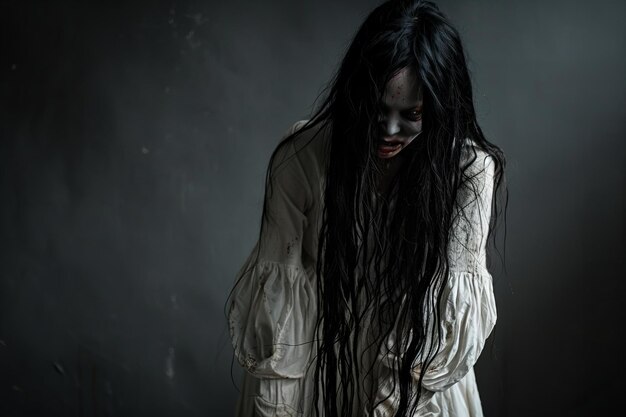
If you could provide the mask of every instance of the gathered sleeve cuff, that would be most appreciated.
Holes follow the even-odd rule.
[[[487,339],[494,327],[497,319],[497,314],[491,274],[485,270],[457,271],[451,272],[450,283],[444,295],[445,305],[445,320],[440,329],[442,344],[439,351],[424,375],[422,385],[427,391],[443,391],[462,379],[472,369],[479,357]],[[423,368],[419,366],[414,369],[416,379]]]
[[[440,348],[423,377],[421,394],[417,409],[421,409],[433,396],[435,392],[444,391],[462,379],[474,366],[496,322],[497,315],[491,275],[485,270],[451,271],[449,277],[449,283],[444,292],[442,302],[445,317],[440,326],[441,342]],[[400,358],[395,352],[396,341],[394,332],[377,358],[381,367],[379,373],[379,385],[375,403],[381,403],[374,411],[374,417],[391,417],[399,402],[399,385],[393,370],[398,370]],[[423,369],[422,364],[418,363],[413,369],[413,380],[416,384]]]
[[[315,293],[314,282],[310,278],[310,271],[305,271],[302,266],[283,264],[272,261],[261,260],[253,263],[252,256],[242,269],[241,280],[234,293],[229,315],[231,338],[237,359],[245,370],[261,378],[302,378],[309,359],[311,349],[313,328],[315,321]]]

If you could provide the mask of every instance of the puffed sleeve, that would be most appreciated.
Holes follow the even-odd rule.
[[[307,226],[306,212],[311,203],[311,188],[292,142],[288,142],[277,149],[272,165],[272,176],[266,184],[265,195],[267,217],[262,219],[262,232],[252,251],[237,274],[236,283],[229,299],[228,317],[231,340],[238,361],[245,370],[261,380],[255,401],[257,414],[274,415],[276,407],[288,407],[296,398],[289,380],[303,377],[310,355],[316,318],[315,283],[311,266],[305,268],[301,262],[303,233]],[[286,133],[292,133],[301,126],[303,122],[298,122]]]
[[[436,355],[424,375],[422,381],[422,393],[418,409],[422,408],[435,392],[446,390],[465,376],[475,364],[496,322],[497,315],[491,275],[486,266],[486,243],[490,220],[494,183],[494,159],[483,151],[477,151],[476,158],[467,172],[471,179],[466,186],[460,187],[457,202],[457,210],[450,239],[448,255],[450,270],[447,282],[442,292],[439,329],[441,337],[441,344]],[[388,341],[388,349],[382,349],[378,358],[382,366],[377,402],[382,401],[382,405],[375,410],[375,417],[392,416],[399,400],[399,388],[390,370],[397,366],[398,356],[393,354],[394,333]],[[421,363],[417,363],[413,370],[413,378],[416,383],[424,370]]]

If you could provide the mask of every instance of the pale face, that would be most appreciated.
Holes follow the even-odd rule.
[[[422,95],[416,75],[413,70],[405,68],[387,82],[384,96],[381,103],[383,116],[379,123],[381,134],[380,139],[381,141],[377,149],[378,157],[386,159],[393,158],[410,144],[422,131]]]

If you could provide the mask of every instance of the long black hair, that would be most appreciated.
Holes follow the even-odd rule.
[[[505,158],[501,149],[487,140],[477,122],[471,83],[464,50],[458,32],[433,2],[419,0],[391,0],[383,3],[370,13],[355,35],[339,67],[325,92],[325,98],[306,124],[281,142],[272,156],[266,179],[271,186],[273,160],[279,148],[291,142],[298,135],[318,125],[330,127],[330,138],[317,262],[317,312],[314,404],[317,414],[329,417],[353,415],[355,401],[366,401],[360,397],[361,378],[372,369],[360,369],[358,334],[371,328],[380,330],[373,349],[379,349],[392,331],[397,333],[397,347],[403,354],[394,372],[400,395],[396,416],[408,416],[414,412],[421,394],[422,372],[418,381],[413,381],[411,370],[419,358],[425,370],[437,353],[441,288],[445,286],[449,271],[447,255],[458,191],[470,178],[465,172],[473,160],[463,164],[462,151],[465,138],[470,139],[495,161],[495,195],[503,182]],[[417,74],[423,97],[422,132],[403,152],[405,161],[386,194],[378,194],[378,181],[384,168],[376,150],[380,137],[381,101],[387,82],[405,67]],[[366,311],[376,311],[376,323],[365,322]],[[491,217],[488,239],[496,223],[497,203],[495,198],[495,215]],[[394,209],[390,210],[391,196],[397,196]],[[427,343],[427,335],[435,333],[432,343]],[[324,412],[317,408],[320,397]]]

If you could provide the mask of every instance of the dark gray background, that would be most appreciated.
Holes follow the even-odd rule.
[[[222,308],[236,272],[252,247],[258,231],[263,179],[269,156],[280,136],[293,122],[308,116],[316,97],[333,72],[353,33],[377,1],[175,1],[129,2],[125,5],[13,1],[1,2],[0,213],[0,416],[231,416],[237,392],[231,378],[231,349]],[[621,398],[624,355],[622,346],[625,236],[625,28],[625,1],[445,1],[439,2],[461,31],[469,54],[480,121],[488,137],[507,152],[510,194],[505,247],[503,222],[497,235],[502,260],[495,256],[493,270],[500,319],[476,369],[487,416],[605,416],[613,399]],[[232,375],[238,385],[241,371],[235,362]]]

